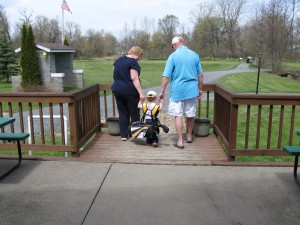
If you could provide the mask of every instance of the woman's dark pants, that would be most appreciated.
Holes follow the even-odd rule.
[[[140,120],[140,110],[138,107],[139,97],[127,96],[119,94],[114,92],[115,97],[116,99],[117,107],[119,114],[119,118],[120,134],[122,138],[126,138],[129,136],[128,132],[128,128],[131,123],[135,122]]]

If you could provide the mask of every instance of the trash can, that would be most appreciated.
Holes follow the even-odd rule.
[[[119,119],[118,117],[111,117],[107,118],[108,127],[108,131],[110,135],[116,135],[114,136],[120,135]]]
[[[211,122],[209,118],[194,118],[194,127],[193,131],[195,135],[201,137],[205,137],[209,135],[209,131],[210,125]]]

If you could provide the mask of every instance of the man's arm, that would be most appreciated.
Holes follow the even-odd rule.
[[[169,78],[164,76],[162,80],[161,91],[159,95],[159,99],[165,100],[164,99],[164,93],[168,83],[169,79]]]
[[[199,73],[201,74],[198,74],[198,84],[199,94],[198,99],[201,99],[202,98],[202,94],[203,82],[203,73]]]

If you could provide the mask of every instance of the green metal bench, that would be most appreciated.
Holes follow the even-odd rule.
[[[300,182],[297,176],[298,160],[300,153],[300,146],[285,146],[284,145],[283,150],[285,150],[288,154],[293,155],[295,156],[294,165],[294,169],[293,173],[295,182],[300,186]],[[298,130],[297,133],[298,136],[300,136],[300,130]]]
[[[4,178],[6,176],[15,169],[21,164],[22,158],[21,146],[20,141],[24,140],[29,137],[29,133],[0,133],[0,140],[5,141],[12,142],[10,141],[15,141],[17,142],[18,154],[18,160],[17,164],[16,164],[8,170],[0,175],[0,179]]]

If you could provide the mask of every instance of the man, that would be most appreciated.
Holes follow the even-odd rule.
[[[199,55],[184,45],[184,38],[177,36],[172,39],[172,49],[175,51],[168,57],[163,74],[161,91],[159,95],[159,99],[164,99],[165,90],[170,79],[170,100],[168,110],[169,115],[175,116],[175,126],[178,138],[173,144],[176,148],[184,149],[183,138],[183,116],[186,116],[186,122],[187,134],[186,139],[187,143],[193,143],[192,135],[194,124],[194,119],[196,111],[196,101],[202,97],[203,73],[200,61]]]

